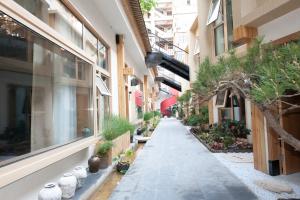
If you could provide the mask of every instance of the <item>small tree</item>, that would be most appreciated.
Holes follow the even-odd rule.
[[[194,92],[198,94],[203,101],[207,101],[219,92],[230,88],[235,95],[250,99],[263,113],[270,127],[287,143],[300,152],[300,141],[280,126],[279,120],[281,116],[294,112],[300,109],[300,104],[296,103],[291,103],[291,98],[300,96],[300,47],[299,43],[292,43],[280,46],[262,45],[262,40],[261,38],[254,41],[251,48],[249,48],[247,54],[244,58],[240,59],[236,57],[234,52],[230,52],[230,55],[226,58],[221,57],[216,64],[213,64],[207,59],[201,64],[197,73],[197,79],[193,86]]]
[[[155,7],[157,4],[156,0],[140,0],[140,2],[141,8],[143,13],[147,13],[151,11],[151,9]]]

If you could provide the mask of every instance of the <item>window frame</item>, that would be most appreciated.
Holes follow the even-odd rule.
[[[0,187],[3,187],[26,176],[31,174],[71,155],[90,146],[100,139],[96,134],[96,107],[96,100],[95,95],[96,91],[95,84],[93,80],[93,113],[94,117],[93,126],[94,133],[93,135],[83,139],[77,139],[74,141],[57,146],[53,146],[48,149],[44,148],[31,154],[27,154],[19,160],[19,159],[0,168]],[[92,75],[94,80],[96,69],[95,63],[87,56],[85,52],[70,41],[65,40],[65,38],[48,25],[33,15],[20,5],[13,1],[0,1],[0,10],[31,30],[55,44],[66,50],[90,64],[92,65]],[[14,170],[14,174],[10,172]],[[33,166],[32,163],[36,163]]]

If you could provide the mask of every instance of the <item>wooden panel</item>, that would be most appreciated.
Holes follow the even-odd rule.
[[[134,75],[134,69],[131,67],[127,67],[123,69],[123,75],[132,75],[130,76]]]
[[[236,43],[248,43],[257,36],[258,32],[257,33],[257,28],[254,27],[240,26],[234,29],[234,40],[232,40]]]
[[[264,123],[264,117],[260,110],[259,110],[253,103],[251,107],[252,109],[252,125],[253,145],[253,150],[254,164],[254,168],[261,171],[266,173],[268,172],[267,165],[265,138]]]
[[[120,116],[125,118],[126,116],[125,97],[125,93],[124,89],[125,89],[124,79],[123,70],[125,67],[125,56],[124,43],[124,39],[123,35],[119,35],[118,37],[117,52],[117,56],[118,74],[118,98],[119,110],[119,114]]]
[[[128,132],[120,136],[112,141],[113,142],[112,153],[112,158],[115,158],[116,157],[121,153],[127,150],[130,146],[130,133],[128,130]]]
[[[283,173],[285,174],[289,174],[293,173],[300,172],[300,152],[295,151],[291,146],[286,143],[283,142],[282,148],[283,158]],[[281,120],[282,126],[285,130],[292,134],[298,139],[300,139],[300,122],[299,124],[300,118],[300,110],[297,111],[299,112],[294,112],[290,114],[284,115]],[[299,105],[300,100],[300,96],[289,101],[290,103],[298,103]],[[286,98],[285,101],[288,101]]]

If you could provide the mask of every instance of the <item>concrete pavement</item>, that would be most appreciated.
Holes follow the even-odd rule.
[[[257,199],[255,195],[238,179],[233,175],[191,134],[187,130],[177,119],[162,119],[160,123],[156,129],[152,138],[144,147],[129,170],[111,195],[110,200],[201,200],[250,200]]]

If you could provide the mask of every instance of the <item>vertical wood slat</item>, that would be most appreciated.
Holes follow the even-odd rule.
[[[267,173],[268,171],[267,167],[266,148],[265,134],[264,127],[264,117],[261,111],[260,111],[253,103],[251,107],[252,109],[252,124],[253,144],[253,150],[254,164],[254,168],[263,172]]]
[[[282,159],[283,174],[287,175],[288,174],[295,173],[300,171],[300,153],[299,151],[295,151],[293,147],[284,142],[282,142],[282,147],[283,161]],[[290,113],[281,117],[281,124],[284,129],[298,139],[300,139],[300,122],[299,124],[300,118],[300,109],[296,112]],[[283,99],[283,100],[290,103],[295,104],[299,104],[300,100],[300,97],[293,97],[295,98]],[[285,109],[289,107],[288,105],[282,104],[282,109]]]
[[[117,59],[118,83],[118,95],[119,113],[120,117],[121,117],[125,118],[126,116],[125,96],[125,91],[124,77],[123,70],[125,67],[125,59],[124,40],[124,36],[122,35],[118,35],[117,52]]]

